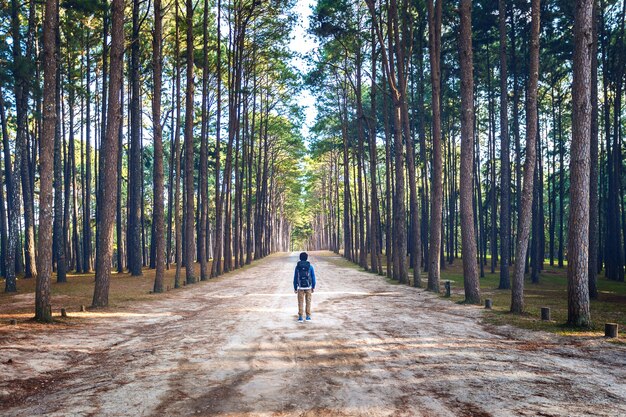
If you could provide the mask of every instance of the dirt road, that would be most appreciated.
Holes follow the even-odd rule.
[[[311,416],[487,416],[626,415],[626,349],[599,340],[565,342],[555,336],[503,328],[493,329],[480,325],[481,308],[453,304],[417,289],[388,284],[383,278],[346,267],[338,267],[327,256],[312,256],[319,285],[313,297],[313,322],[301,324],[296,322],[296,300],[291,284],[296,256],[278,254],[219,280],[186,288],[169,298],[142,304],[118,313],[105,313],[90,320],[90,325],[38,334],[18,333],[18,337],[0,343],[0,415],[25,416],[44,414],[52,416],[174,416],[178,415]]]

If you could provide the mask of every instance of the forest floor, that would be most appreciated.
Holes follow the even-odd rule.
[[[291,284],[296,255],[277,254],[236,272],[149,300],[100,311],[71,312],[69,318],[49,327],[22,321],[16,326],[0,325],[0,415],[25,416],[37,415],[158,416],[188,415],[243,416],[489,416],[626,415],[626,346],[595,337],[569,337],[487,323],[483,308],[454,303],[419,289],[393,284],[378,276],[360,271],[331,253],[314,253],[312,259],[319,284],[313,298],[313,322],[296,323],[296,299]]]
[[[546,261],[538,283],[531,283],[530,276],[526,276],[524,292],[524,314],[518,315],[510,314],[511,290],[499,290],[500,270],[496,267],[493,274],[485,265],[485,275],[480,281],[482,299],[491,298],[493,303],[493,309],[484,316],[486,322],[498,325],[509,324],[526,329],[547,331],[562,335],[568,335],[578,337],[591,337],[604,336],[604,323],[618,323],[620,329],[626,329],[626,283],[608,280],[603,273],[597,275],[598,298],[590,301],[592,324],[590,329],[574,329],[565,325],[568,313],[567,298],[567,267],[550,266]],[[451,301],[459,302],[464,299],[462,263],[461,259],[456,259],[452,265],[448,264],[441,274],[442,281],[450,280],[452,288]],[[550,307],[552,321],[540,321],[540,307]],[[612,343],[626,343],[626,338],[613,339]]]

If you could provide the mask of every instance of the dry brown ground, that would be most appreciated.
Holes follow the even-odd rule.
[[[481,308],[452,303],[417,289],[389,284],[384,279],[338,263],[327,253],[312,256],[319,285],[314,295],[313,323],[298,324],[295,317],[296,299],[291,286],[295,255],[278,255],[220,279],[117,310],[71,314],[70,324],[43,327],[21,324],[16,327],[0,326],[0,414],[14,416],[48,415],[161,416],[187,415],[304,416],[393,416],[626,415],[626,348],[597,338],[567,339],[552,334],[483,325]]]

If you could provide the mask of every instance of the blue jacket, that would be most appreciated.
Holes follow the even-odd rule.
[[[316,283],[316,279],[313,266],[311,264],[310,267],[309,272],[312,282],[312,289],[315,289]],[[294,288],[294,292],[298,290],[298,274],[297,265],[294,272],[293,284]]]

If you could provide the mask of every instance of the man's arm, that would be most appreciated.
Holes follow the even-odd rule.
[[[310,267],[310,272],[312,279],[312,288],[314,291],[316,284],[316,279],[314,269],[312,265]]]
[[[297,292],[297,267],[296,267],[294,272],[294,276],[293,281],[294,292]]]

